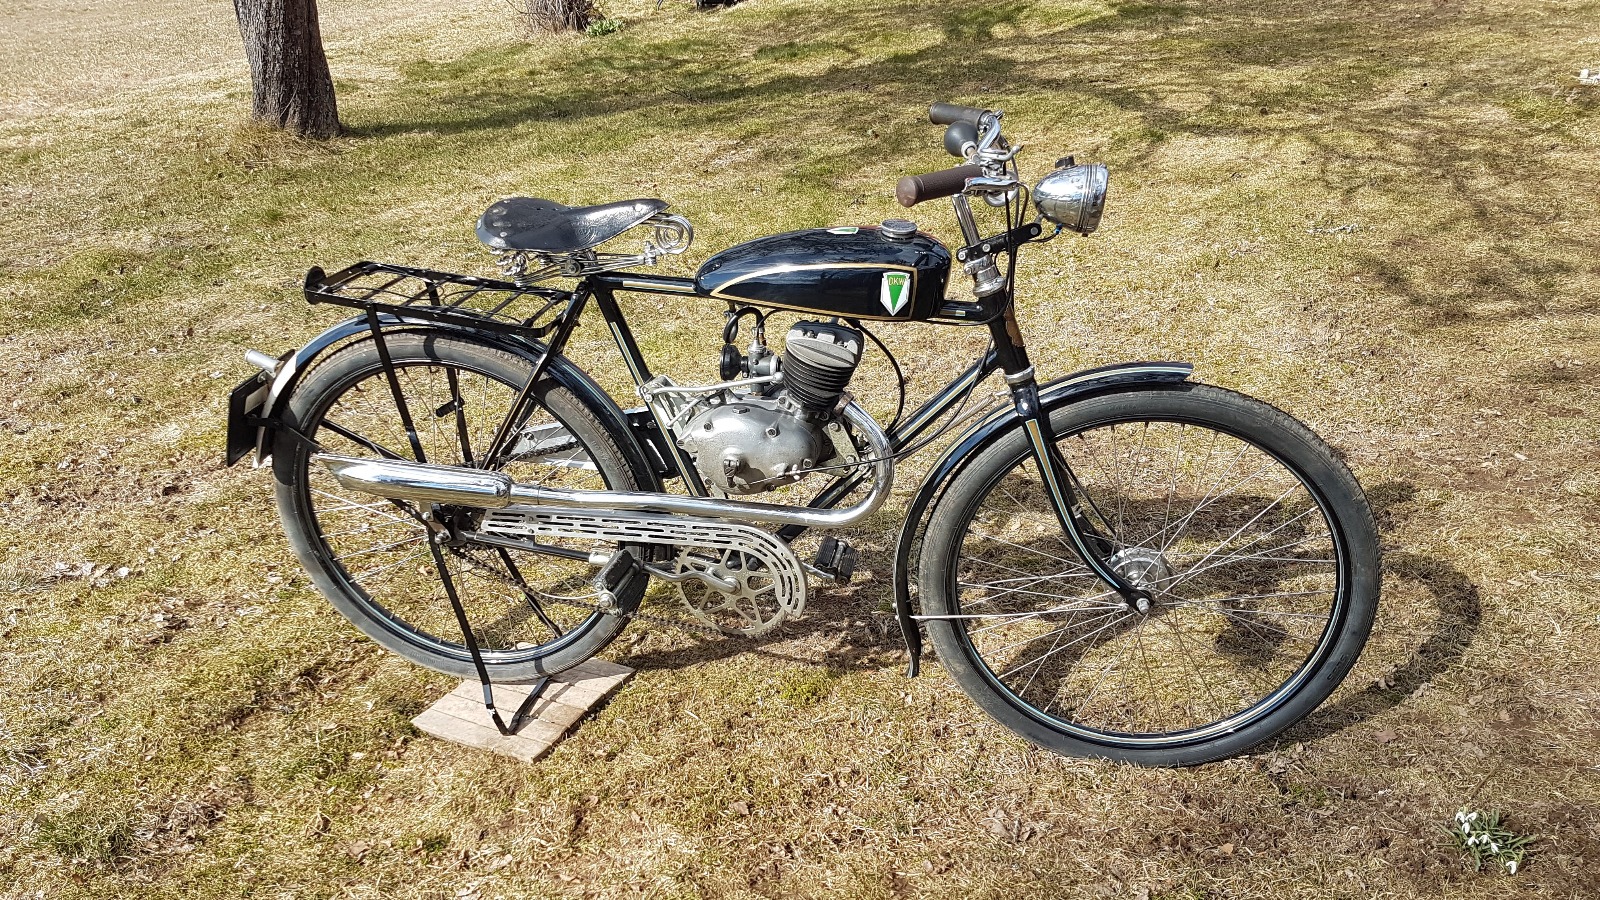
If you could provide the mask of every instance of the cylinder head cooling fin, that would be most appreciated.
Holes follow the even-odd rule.
[[[822,414],[833,408],[848,384],[861,358],[864,339],[859,331],[841,325],[818,322],[801,321],[795,324],[787,334],[781,365],[783,382],[792,398],[808,413]]]

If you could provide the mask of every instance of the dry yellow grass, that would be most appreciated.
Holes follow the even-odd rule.
[[[142,1],[81,16],[54,2],[9,7],[0,26],[0,265],[11,295],[0,311],[0,634],[5,646],[0,726],[0,894],[11,897],[1020,896],[1189,898],[1595,896],[1600,849],[1596,422],[1600,89],[1576,83],[1579,68],[1600,68],[1600,3],[954,3],[753,1],[717,14],[635,0],[610,4],[621,34],[518,44],[500,7],[330,7],[324,24],[349,137],[318,147],[241,127],[246,91],[228,7]],[[1003,105],[1034,173],[1066,151],[1112,164],[1114,193],[1102,232],[1037,251],[1023,266],[1023,326],[1048,373],[1138,357],[1193,359],[1202,379],[1263,396],[1310,422],[1344,452],[1374,498],[1388,550],[1384,605],[1369,652],[1330,704],[1277,745],[1247,758],[1185,771],[1139,770],[1048,756],[987,721],[938,670],[911,682],[886,608],[890,512],[857,534],[865,579],[818,595],[806,622],[762,645],[638,629],[608,653],[643,671],[573,738],[532,768],[415,736],[406,719],[451,685],[362,641],[308,586],[278,536],[264,473],[220,468],[223,405],[247,345],[277,352],[322,329],[332,314],[305,306],[294,289],[305,267],[372,258],[485,271],[469,225],[495,196],[540,191],[573,203],[658,195],[695,220],[700,237],[683,268],[730,242],[791,227],[885,218],[895,177],[945,165],[920,110],[937,98]],[[701,378],[713,371],[715,306],[638,301],[635,326],[665,371]],[[1516,877],[1470,873],[1440,830],[1461,804],[1500,808],[1536,850]],[[921,388],[978,350],[937,331],[896,328]],[[612,388],[624,385],[593,328],[575,353]],[[879,368],[857,380],[864,394],[887,383]],[[951,235],[940,210],[917,217]]]

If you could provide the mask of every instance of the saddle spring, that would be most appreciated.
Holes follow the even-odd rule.
[[[661,256],[682,254],[691,246],[694,235],[693,225],[681,215],[658,213],[639,224],[652,226],[652,238],[645,241],[643,251],[638,254],[603,253],[590,249],[566,253],[551,253],[517,250],[493,250],[496,263],[501,272],[521,289],[555,277],[575,277],[641,266],[653,266]]]

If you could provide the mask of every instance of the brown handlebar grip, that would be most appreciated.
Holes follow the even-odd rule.
[[[962,192],[968,179],[983,175],[982,167],[977,165],[965,165],[920,175],[907,175],[898,180],[895,197],[902,206],[909,207],[924,201],[950,196]]]

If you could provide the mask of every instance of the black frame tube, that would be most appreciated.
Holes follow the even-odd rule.
[[[1149,594],[1129,584],[1088,541],[1093,529],[1077,507],[1070,468],[1047,435],[1049,422],[1039,403],[1038,387],[1015,316],[1014,303],[1007,289],[1002,314],[988,321],[993,343],[988,351],[887,434],[892,452],[898,454],[919,439],[956,404],[967,398],[978,382],[999,370],[1005,375],[1018,416],[1024,421],[1057,518],[1073,547],[1092,571],[1132,606],[1149,599]],[[700,296],[692,279],[629,273],[605,273],[585,277],[567,296],[567,307],[554,321],[536,330],[549,335],[545,350],[482,458],[486,466],[493,465],[506,451],[518,424],[527,417],[537,383],[553,357],[562,353],[589,299],[595,302],[637,387],[643,387],[653,376],[615,295],[617,291]],[[692,496],[709,496],[699,473],[671,438],[668,423],[655,419],[665,439],[661,443]],[[367,307],[368,319],[419,462],[421,451],[402,398],[378,323],[376,303]],[[807,505],[814,508],[831,508],[858,486],[864,475],[858,469],[835,479]],[[804,526],[786,526],[778,534],[788,541],[805,532]]]
[[[590,296],[590,291],[582,284],[568,295],[567,308],[558,316],[543,353],[536,363],[527,383],[519,392],[507,416],[501,423],[483,457],[486,468],[495,465],[506,451],[516,429],[531,411],[537,385],[552,359],[563,352],[572,331],[576,329],[583,310]]]

